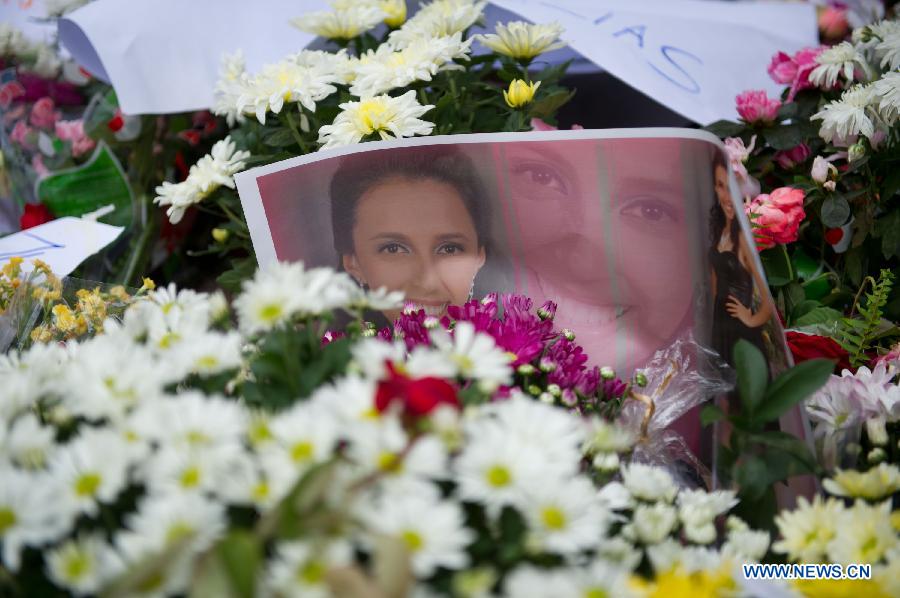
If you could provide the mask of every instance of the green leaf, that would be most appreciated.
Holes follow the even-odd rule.
[[[884,180],[880,196],[881,202],[886,202],[892,198],[900,189],[900,163],[894,163],[890,168],[887,175]]]
[[[846,198],[840,195],[832,194],[823,201],[820,214],[822,222],[826,227],[837,228],[843,226],[847,221],[850,215],[850,207]]]
[[[779,287],[787,285],[793,280],[791,264],[786,258],[784,251],[777,247],[762,251],[759,255],[764,267],[767,279],[770,285],[774,287]]]
[[[705,406],[700,413],[700,421],[702,426],[706,427],[713,423],[723,420],[726,416],[722,409],[715,405],[710,404]]]
[[[251,533],[241,530],[237,530],[230,533],[217,547],[216,552],[230,578],[235,595],[241,598],[253,598],[256,592],[257,578],[261,568],[262,552],[259,540]]]
[[[809,137],[809,126],[805,123],[793,123],[788,125],[776,126],[765,130],[763,136],[768,144],[777,150],[789,150],[803,142]]]
[[[750,455],[745,458],[734,467],[734,481],[738,484],[741,496],[751,501],[758,500],[765,494],[768,489],[770,484],[768,483],[769,471],[765,463],[761,458]]]
[[[218,284],[225,290],[231,292],[236,292],[240,291],[243,281],[251,279],[256,271],[257,265],[255,257],[250,257],[233,260],[231,269],[226,271],[217,278]]]
[[[739,135],[744,131],[746,127],[744,124],[732,121],[724,120],[720,120],[707,125],[704,129],[721,138],[731,137],[735,137]]]
[[[882,242],[882,252],[886,260],[894,256],[900,256],[900,208],[895,208],[888,216],[877,219],[875,226],[875,236],[880,237]]]
[[[764,432],[748,434],[747,439],[775,449],[779,452],[795,459],[802,467],[798,470],[794,469],[793,474],[814,472],[817,467],[816,457],[810,450],[809,446],[802,440],[791,434],[779,431],[768,431]]]
[[[863,259],[864,251],[862,247],[854,247],[845,254],[844,261],[844,272],[849,280],[853,285],[858,287],[862,283],[863,275]]]
[[[755,419],[759,422],[767,422],[776,420],[793,406],[809,397],[826,383],[833,371],[834,365],[833,361],[822,359],[814,359],[800,364],[784,372],[769,386],[755,415]]]
[[[829,323],[838,321],[843,315],[841,312],[832,308],[821,306],[823,307],[817,307],[807,312],[794,320],[793,325],[798,327]]]
[[[263,143],[271,147],[276,147],[276,148],[293,146],[297,144],[293,134],[288,128],[283,127],[279,127],[265,134],[263,139]]]
[[[552,94],[532,104],[530,111],[530,116],[544,119],[551,117],[576,94],[574,89],[570,91],[560,91]]]
[[[747,413],[752,416],[764,395],[768,376],[768,368],[762,352],[748,341],[741,339],[734,346],[734,363],[737,374],[737,389],[743,406]]]

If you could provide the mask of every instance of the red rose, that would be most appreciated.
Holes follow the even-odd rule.
[[[379,412],[384,412],[395,402],[399,401],[405,413],[414,417],[420,417],[429,413],[443,403],[458,408],[460,404],[454,387],[444,379],[433,377],[413,379],[398,372],[392,364],[388,362],[387,367],[389,375],[388,379],[380,382],[376,391],[375,406]]]
[[[22,215],[20,219],[20,229],[25,230],[45,223],[54,220],[55,216],[50,211],[44,204],[26,204]]]
[[[851,369],[848,353],[833,339],[821,336],[791,331],[786,331],[788,345],[796,363],[818,358],[825,358],[836,362],[835,371],[839,372],[845,369]]]

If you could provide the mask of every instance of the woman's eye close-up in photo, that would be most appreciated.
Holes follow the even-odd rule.
[[[566,176],[551,164],[533,161],[528,161],[515,164],[511,170],[513,177],[513,183],[520,191],[527,192],[526,197],[536,200],[561,199],[569,195],[570,187]]]

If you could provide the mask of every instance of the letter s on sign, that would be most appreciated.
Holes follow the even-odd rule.
[[[660,46],[660,52],[666,61],[676,70],[680,73],[681,77],[673,78],[673,75],[666,72],[648,60],[649,66],[666,79],[677,86],[693,94],[699,93],[701,88],[699,84],[687,71],[682,64],[676,61],[673,55],[680,55],[693,60],[701,66],[704,62],[697,56],[685,50],[675,47],[667,45]]]

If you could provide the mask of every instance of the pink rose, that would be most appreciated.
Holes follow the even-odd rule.
[[[32,149],[33,147],[29,140],[34,130],[26,124],[23,120],[18,120],[10,134],[10,139],[24,148],[28,149]]]
[[[820,12],[818,19],[818,26],[821,33],[825,38],[833,40],[839,40],[844,38],[849,31],[849,25],[847,17],[847,9],[843,7],[829,6]]]
[[[764,90],[747,90],[736,96],[736,108],[738,113],[743,120],[751,124],[760,123],[772,123],[775,119],[782,104],[780,100],[769,98]]]
[[[774,160],[782,169],[789,170],[794,168],[798,165],[805,162],[811,154],[811,150],[807,144],[801,143],[793,148],[776,152]]]
[[[798,92],[814,86],[809,82],[809,74],[817,65],[815,61],[816,57],[825,47],[817,48],[805,48],[800,50],[792,57],[783,52],[779,52],[773,57],[767,70],[771,78],[777,83],[784,85],[790,85],[790,90],[786,100],[790,103]]]
[[[781,187],[768,194],[760,194],[744,207],[753,225],[758,251],[772,247],[776,244],[784,244],[796,241],[800,224],[806,215],[803,208],[804,194],[802,190],[789,187]]]
[[[86,135],[83,128],[83,121],[79,119],[70,121],[57,121],[55,129],[56,134],[61,140],[70,142],[73,157],[77,157],[91,151],[95,145],[95,141]]]
[[[32,108],[30,116],[30,122],[33,126],[44,129],[53,129],[58,116],[55,111],[55,106],[53,100],[48,97],[43,97],[36,101]]]

